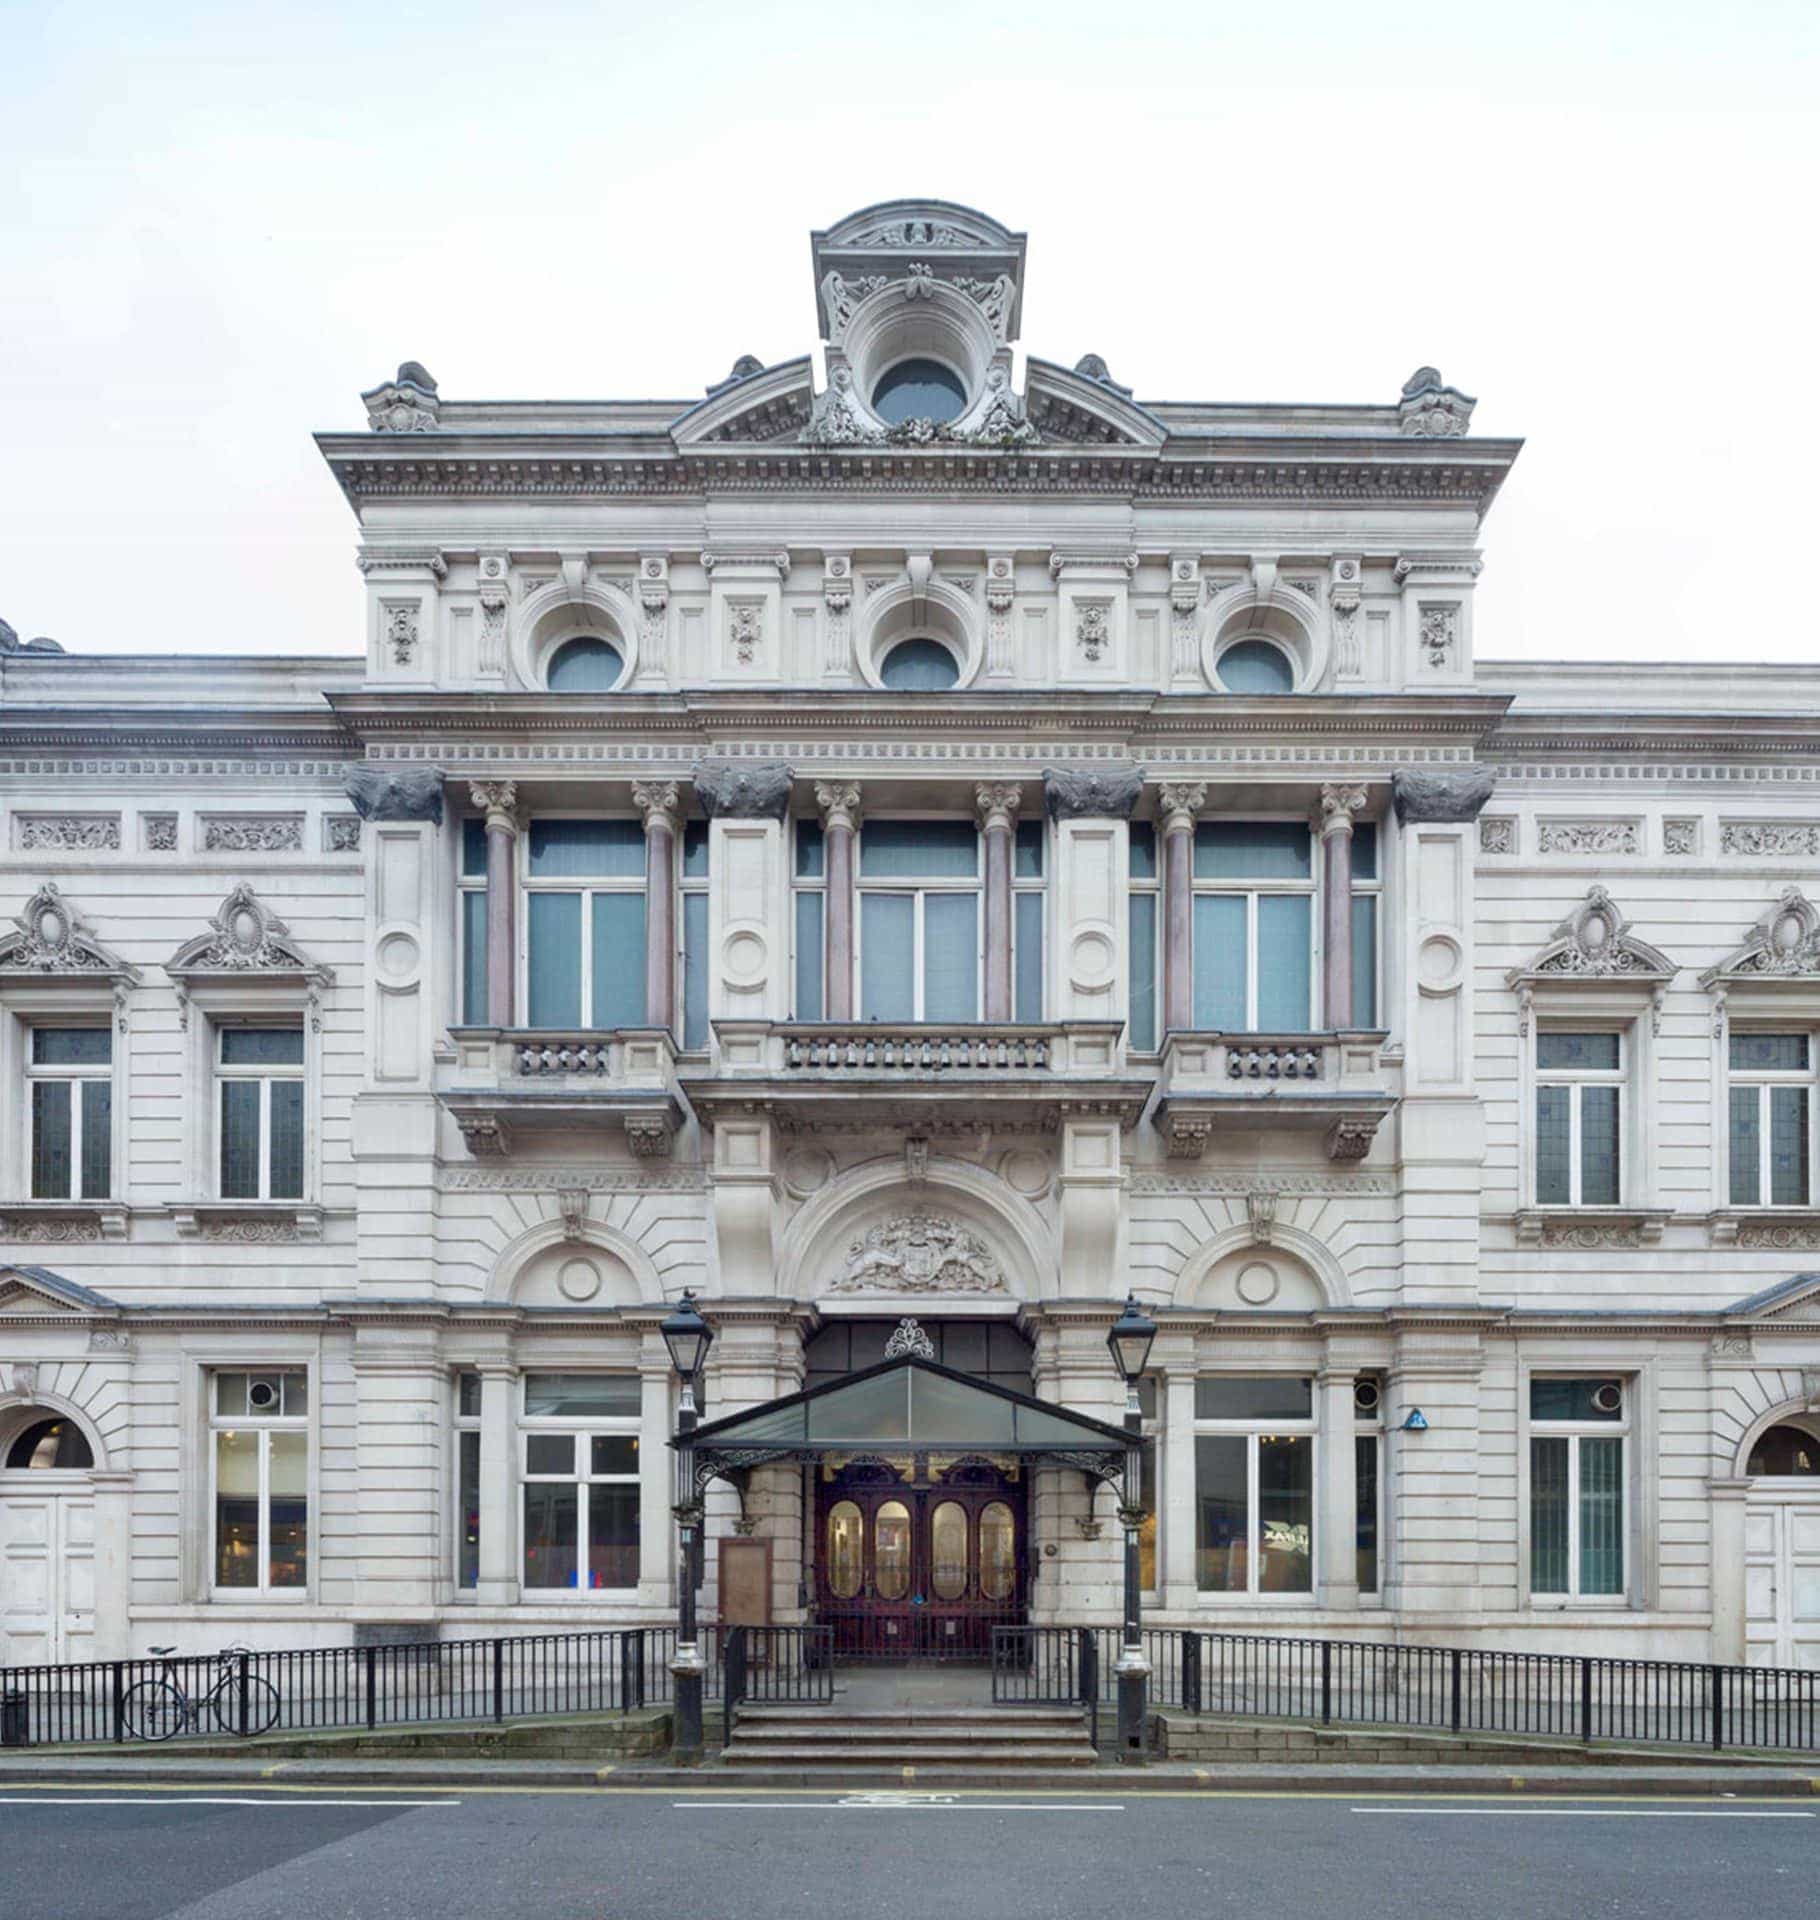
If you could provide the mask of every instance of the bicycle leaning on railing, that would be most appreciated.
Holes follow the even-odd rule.
[[[280,1713],[279,1695],[272,1683],[246,1670],[249,1649],[235,1645],[201,1658],[202,1665],[216,1667],[218,1677],[202,1696],[192,1695],[185,1684],[174,1647],[153,1647],[148,1650],[162,1661],[165,1677],[141,1681],[127,1691],[122,1702],[122,1717],[127,1734],[153,1742],[168,1739],[189,1727],[202,1728],[208,1714],[224,1732],[247,1736],[265,1733],[277,1723]]]

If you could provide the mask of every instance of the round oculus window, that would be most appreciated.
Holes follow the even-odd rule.
[[[900,361],[885,371],[874,389],[872,403],[875,413],[888,424],[895,425],[914,419],[926,419],[939,423],[956,420],[969,402],[964,384],[950,368],[928,357],[915,357]]]
[[[1246,640],[1231,646],[1218,658],[1217,669],[1220,680],[1228,691],[1244,694],[1288,694],[1294,690],[1294,670],[1288,656],[1277,646],[1261,640]]]
[[[900,642],[889,650],[880,666],[880,680],[885,689],[897,691],[943,691],[957,685],[959,668],[954,656],[946,646],[932,639],[914,638]]]
[[[623,658],[617,648],[601,638],[586,636],[566,641],[553,653],[546,675],[547,687],[553,691],[587,693],[611,691],[618,684],[624,669]]]

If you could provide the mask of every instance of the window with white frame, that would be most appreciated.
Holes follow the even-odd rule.
[[[1356,1579],[1361,1594],[1376,1595],[1381,1588],[1381,1542],[1382,1382],[1377,1374],[1360,1375],[1354,1386],[1355,1520]]]
[[[1616,1206],[1621,1200],[1622,1136],[1626,1038],[1622,1030],[1543,1029],[1535,1036],[1535,1201],[1538,1206]]]
[[[609,1590],[635,1588],[639,1577],[639,1469],[641,1384],[637,1374],[543,1373],[524,1376],[521,1432],[524,1587],[529,1591]]]
[[[460,1589],[475,1589],[479,1580],[480,1522],[481,1375],[467,1370],[455,1376],[454,1432],[456,1460],[454,1529],[456,1586]]]
[[[90,1026],[40,1026],[30,1029],[27,1062],[30,1138],[30,1194],[34,1200],[104,1200],[111,1196],[112,1136],[112,1029],[103,1024]]]
[[[1203,821],[1195,828],[1193,856],[1193,1015],[1196,1028],[1232,1031],[1301,1032],[1311,1028],[1314,969],[1314,879],[1310,828],[1305,821]]]
[[[1615,1599],[1625,1593],[1625,1497],[1629,1396],[1622,1378],[1578,1376],[1556,1378],[1536,1376],[1530,1380],[1530,1585],[1532,1593],[1578,1599]]]
[[[303,1198],[305,1182],[305,1036],[301,1020],[295,1024],[221,1025],[216,1028],[216,1059],[219,1190],[221,1199],[290,1200]]]
[[[794,1002],[796,1020],[808,1022],[819,1021],[825,1017],[826,846],[823,825],[815,819],[799,818],[794,821],[793,886]]]
[[[308,1377],[303,1369],[219,1370],[210,1377],[211,1566],[213,1587],[232,1593],[287,1593],[307,1588],[309,1567],[309,1482]]]
[[[1373,1029],[1378,1026],[1380,901],[1382,890],[1379,832],[1375,822],[1357,822],[1352,833],[1351,860],[1351,945],[1352,1023],[1355,1029]]]
[[[1159,930],[1160,894],[1156,828],[1150,821],[1133,821],[1129,828],[1128,885],[1129,992],[1127,1038],[1130,1049],[1149,1052],[1159,1046],[1160,954]]]
[[[1044,1017],[1044,950],[1046,823],[1040,819],[1016,822],[1013,852],[1013,1019],[1021,1023],[1040,1023]]]
[[[682,832],[680,866],[680,928],[682,952],[681,1039],[684,1050],[701,1051],[709,1046],[709,886],[710,833],[707,821],[685,823]]]
[[[462,824],[460,868],[457,887],[460,953],[460,1023],[471,1027],[488,1024],[487,891],[487,853],[485,821],[471,818]]]
[[[643,824],[635,819],[538,818],[530,822],[526,860],[526,1020],[531,1027],[600,1029],[643,1026],[646,1016],[646,851]]]
[[[1311,1378],[1295,1375],[1205,1375],[1195,1382],[1196,1437],[1197,1583],[1201,1593],[1236,1595],[1309,1595],[1313,1589],[1314,1450],[1315,1434]]]
[[[860,1015],[862,1019],[971,1022],[980,1016],[981,918],[979,835],[974,823],[939,820],[867,820],[860,835],[859,918]]]
[[[1729,1200],[1734,1207],[1808,1206],[1811,1194],[1811,1140],[1812,1036],[1806,1031],[1732,1031],[1729,1040],[1728,1102]]]

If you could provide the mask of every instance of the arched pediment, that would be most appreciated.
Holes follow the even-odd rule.
[[[803,356],[722,383],[672,424],[671,435],[679,449],[718,443],[761,443],[796,435],[807,422],[814,399],[810,358]]]
[[[1026,363],[1026,407],[1031,421],[1049,441],[1077,444],[1119,445],[1143,448],[1159,448],[1168,436],[1164,425],[1115,384],[1032,357]]]
[[[1749,931],[1743,944],[1700,977],[1703,988],[1734,981],[1810,980],[1820,975],[1820,912],[1798,887],[1789,887]]]
[[[610,1308],[664,1300],[662,1280],[648,1252],[634,1240],[587,1215],[588,1196],[580,1191],[550,1196],[557,1213],[514,1237],[498,1254],[486,1290],[487,1301],[533,1308]]]
[[[1572,913],[1557,926],[1550,941],[1525,964],[1506,976],[1509,986],[1588,979],[1665,983],[1677,972],[1676,964],[1659,950],[1631,934],[1630,926],[1604,887],[1595,884]]]
[[[45,881],[13,922],[15,931],[0,937],[0,974],[42,977],[72,977],[113,981],[125,985],[138,983],[138,972],[96,940],[84,917],[61,894],[55,882]]]
[[[1350,1305],[1350,1292],[1343,1269],[1328,1247],[1311,1233],[1271,1218],[1266,1239],[1252,1223],[1237,1224],[1203,1244],[1183,1265],[1176,1282],[1172,1302],[1176,1307],[1240,1313],[1308,1313]]]
[[[288,925],[258,898],[250,883],[242,882],[230,891],[205,931],[185,943],[166,965],[166,972],[182,986],[205,980],[236,980],[250,978],[293,981],[317,986],[333,984],[331,969],[311,959],[292,937]]]

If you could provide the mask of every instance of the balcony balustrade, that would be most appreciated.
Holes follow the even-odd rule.
[[[456,1122],[471,1153],[489,1158],[509,1154],[514,1133],[602,1123],[622,1128],[633,1153],[641,1157],[666,1157],[684,1110],[677,1086],[673,1037],[662,1029],[562,1030],[471,1027],[451,1029],[457,1057],[440,1071],[438,1097]]]
[[[1382,1061],[1385,1034],[1376,1030],[1278,1034],[1173,1031],[1165,1043],[1158,1122],[1173,1158],[1201,1158],[1215,1130],[1326,1129],[1326,1150],[1333,1160],[1361,1160],[1398,1097],[1398,1069]]]

